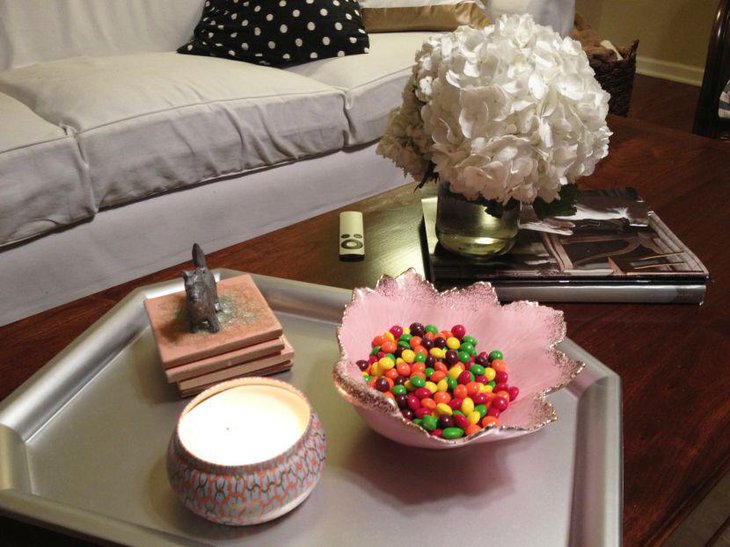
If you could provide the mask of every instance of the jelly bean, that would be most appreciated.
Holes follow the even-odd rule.
[[[418,372],[423,374],[425,378],[425,373],[424,373],[426,366],[425,368],[425,363],[418,362],[416,361],[411,365],[411,369],[412,373],[414,372]]]
[[[428,388],[425,387],[421,387],[416,389],[414,393],[416,397],[420,398],[418,399],[423,399],[427,397],[430,397],[432,393],[431,392]]]
[[[427,415],[430,415],[431,411],[431,410],[425,407],[420,407],[414,410],[414,414],[416,418],[422,418]]]
[[[459,357],[458,353],[454,350],[450,349],[445,352],[445,354],[444,359],[448,365],[454,365],[458,363],[459,361]]]
[[[395,400],[399,408],[403,409],[404,408],[408,407],[408,396],[405,394],[395,394]]]
[[[394,342],[395,340],[395,338],[391,332],[388,331],[384,333],[383,336],[385,340]]]
[[[424,327],[425,332],[427,333],[436,334],[440,331],[438,329],[435,325],[431,324],[429,324]]]
[[[489,399],[487,395],[485,393],[481,392],[472,396],[472,400],[474,401],[475,405],[483,404],[487,403]]]
[[[407,377],[400,375],[394,380],[394,383],[397,385],[404,385],[405,383],[408,379]]]
[[[449,370],[447,374],[450,378],[451,377],[455,379],[458,379],[459,375],[464,371],[464,366],[460,364],[454,364]]]
[[[437,383],[437,384],[442,380],[446,378],[446,373],[442,370],[434,370],[430,376],[429,377],[430,381]]]
[[[475,381],[481,383],[481,384],[485,384],[488,383],[486,376],[482,375],[478,375],[476,376],[475,377]]]
[[[358,360],[356,363],[356,364],[361,371],[365,371],[368,368],[369,364],[366,360]]]
[[[422,338],[419,336],[412,336],[410,340],[409,341],[410,347],[415,350],[415,348],[421,345]]]
[[[474,404],[473,400],[469,397],[465,397],[462,402],[462,404],[460,410],[467,416],[472,412],[474,411]]]
[[[419,398],[413,394],[410,394],[407,399],[407,403],[410,408],[415,411],[417,409],[421,406]]]
[[[450,427],[442,429],[442,437],[449,440],[458,439],[464,436],[465,432],[464,430],[458,427]]]
[[[386,378],[381,376],[377,378],[374,384],[374,387],[379,391],[384,392],[389,390],[390,388]]]
[[[490,408],[494,407],[501,411],[503,411],[507,409],[509,405],[509,402],[507,398],[500,396],[496,396],[491,403]]]
[[[457,379],[449,376],[447,376],[446,379],[449,389],[453,391],[453,389],[455,389],[458,384],[458,383]]]
[[[422,324],[417,322],[414,322],[410,325],[409,330],[410,328],[410,333],[415,336],[422,336],[425,332],[425,328]]]
[[[466,334],[468,335],[463,336],[462,339],[462,343],[467,343],[472,345],[473,346],[477,346],[478,342],[476,338],[471,335]]]
[[[423,417],[422,427],[428,431],[434,431],[438,426],[438,420],[435,416],[427,415]]]
[[[424,368],[424,373],[429,380],[435,371],[432,367],[426,366],[425,370]]]
[[[459,340],[455,337],[451,337],[446,340],[446,346],[450,349],[454,350],[459,348],[461,344]]]
[[[371,343],[371,347],[375,348],[380,346],[386,341],[385,337],[381,335],[377,335],[372,339]]]
[[[495,381],[494,380],[496,376],[496,370],[491,367],[486,367],[485,370],[484,375],[488,382],[493,381]]]
[[[412,375],[410,379],[411,384],[416,388],[423,388],[425,385],[425,380],[419,376]]]
[[[394,385],[392,390],[395,395],[404,395],[407,393],[407,389],[402,385]]]
[[[442,437],[442,430],[441,428],[437,428],[431,432],[431,435],[437,437]]]
[[[403,333],[403,328],[399,325],[393,325],[389,330],[389,331],[396,339],[400,337]]]
[[[486,428],[489,427],[495,427],[499,425],[499,421],[497,417],[493,416],[487,416],[485,417],[484,417],[481,423],[482,427]]]
[[[379,345],[373,347],[370,354],[372,355],[376,355],[377,356],[380,351],[381,347]]]
[[[404,361],[399,362],[401,363],[396,364],[396,369],[399,375],[408,377],[411,373],[411,367]]]
[[[371,367],[371,372],[373,376],[381,376],[384,372],[379,362],[375,362]]]
[[[420,426],[421,424],[422,426],[422,419],[418,418],[413,418],[412,421],[415,424]],[[415,417],[415,412],[414,415]]]
[[[410,347],[409,343],[407,341],[400,340],[397,344],[398,347],[401,351],[405,349],[409,349]]]
[[[485,370],[484,367],[478,364],[473,364],[469,369],[470,372],[476,377],[481,376],[479,375],[484,375]]]
[[[469,363],[471,360],[471,356],[468,352],[459,350],[458,353],[459,360],[463,363]]]
[[[451,415],[441,415],[439,418],[439,423],[441,427],[441,428],[446,429],[444,428],[454,427],[453,418]]]
[[[395,398],[395,395],[390,391],[386,391],[382,393],[388,398],[393,399]]]
[[[462,371],[457,378],[457,380],[459,384],[466,384],[472,381],[473,381],[473,375],[467,370]]]
[[[406,332],[404,328],[404,333],[399,337],[399,341],[404,341],[408,342],[411,339],[412,335],[410,332]]]
[[[453,335],[453,336],[461,340],[466,333],[466,329],[463,325],[459,324],[455,325],[450,329]]]
[[[472,397],[478,394],[482,385],[475,381],[471,381],[471,382],[466,383],[467,393],[470,397]]]
[[[391,368],[385,372],[384,376],[392,380],[394,380],[399,376],[398,373],[395,368]]]
[[[482,416],[479,411],[475,410],[472,411],[472,412],[466,415],[467,416],[467,420],[472,424],[478,424],[479,422],[482,418]]]
[[[441,354],[441,349],[436,347],[434,347],[429,350],[429,355],[434,357],[435,359],[439,359],[443,358]]]
[[[506,370],[506,364],[503,360],[499,359],[495,359],[497,360],[493,360],[490,364],[492,368],[497,372]]]
[[[448,381],[444,378],[443,378],[436,384],[437,388],[437,391],[442,392],[446,392],[449,390],[449,386]]]
[[[371,364],[378,361],[378,359],[376,355],[369,355],[368,359],[368,363]]]
[[[415,361],[419,362],[420,363],[425,363],[426,358],[425,349],[424,352],[420,352],[416,353],[415,357]],[[425,365],[424,368],[425,370]]]
[[[507,392],[509,386],[505,383],[497,383],[494,387],[494,391],[496,392],[500,392],[502,391]]]
[[[479,425],[475,424],[472,424],[466,428],[465,432],[467,436],[474,434],[478,432],[482,429]]]
[[[516,386],[510,386],[508,390],[510,401],[512,401],[516,399],[519,393],[519,388]]]
[[[438,391],[437,386],[434,382],[428,381],[427,380],[424,387],[429,390],[430,393],[432,394]]]
[[[425,384],[426,378],[425,380],[425,375],[422,371],[418,370],[413,370],[413,366],[410,378],[417,377],[419,377],[423,379]]]
[[[468,393],[465,385],[461,384],[459,384],[454,388],[453,392],[453,396],[458,398],[463,399],[468,396]]]
[[[508,381],[508,374],[505,370],[496,371],[496,372],[494,380],[499,384],[500,383],[505,383],[505,385]]]
[[[437,403],[431,398],[425,398],[420,400],[422,408],[426,408],[431,412],[432,412],[436,409]]]
[[[448,404],[442,403],[437,403],[435,410],[437,415],[441,416],[442,415],[451,415],[453,414],[453,410]]]
[[[497,350],[494,350],[490,352],[488,357],[490,361],[499,360],[503,359],[503,355],[501,351]]]
[[[475,412],[478,412],[481,418],[483,418],[487,413],[487,408],[485,404],[477,404],[479,405],[475,405]]]
[[[447,330],[443,330],[438,334],[446,340],[449,338],[453,337],[453,335],[451,331]]]
[[[427,355],[426,358],[425,364],[427,368],[429,368],[433,369],[436,362],[436,358],[430,355]]]
[[[480,365],[485,367],[488,365],[489,361],[488,354],[485,352],[480,352],[475,359],[475,362]]]
[[[462,429],[466,429],[470,424],[470,423],[467,418],[467,417],[462,414],[454,414],[453,417],[454,424],[456,427],[460,427]]]
[[[476,351],[473,345],[465,342],[462,342],[462,343],[459,349],[461,351],[467,352],[470,356],[474,355],[475,356],[476,355]],[[383,350],[386,351],[388,350]]]
[[[391,358],[386,356],[387,357],[382,357],[378,362],[378,363],[383,371],[391,369],[396,366],[395,365],[395,360]]]
[[[493,386],[489,384],[485,384],[487,385],[484,385],[483,392],[487,393],[491,393],[493,390]]]
[[[436,336],[438,337],[434,338],[434,343],[435,347],[442,349],[446,347],[446,339],[440,336]]]
[[[451,399],[451,395],[446,391],[440,391],[440,390],[433,394],[432,398],[438,403],[443,403],[448,404]]]
[[[388,340],[382,344],[381,349],[383,351],[386,353],[394,353],[397,347],[396,343]]]
[[[415,352],[409,349],[407,349],[402,352],[401,357],[407,364],[410,364],[414,362],[415,358]]]
[[[402,416],[408,420],[413,420],[414,416],[414,413],[412,409],[408,407],[406,407],[401,409],[401,412]]]
[[[463,399],[454,396],[448,403],[451,408],[455,411],[461,408],[461,405],[463,401]]]

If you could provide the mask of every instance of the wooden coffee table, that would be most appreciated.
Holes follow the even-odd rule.
[[[707,266],[712,277],[704,305],[554,304],[567,316],[568,336],[622,377],[624,397],[624,540],[626,545],[650,545],[664,542],[730,468],[730,248],[730,147],[726,144],[613,116],[608,122],[613,131],[609,155],[583,184],[590,187],[634,186],[658,214]],[[367,257],[361,262],[340,262],[337,252],[338,210],[208,255],[208,265],[347,288],[373,285],[381,274],[397,275],[411,266],[424,273],[419,227],[421,219],[420,197],[410,184],[345,208],[364,212]],[[0,400],[4,398],[137,286],[178,277],[182,264],[124,284],[21,321],[0,328]],[[4,518],[0,522],[0,537],[47,539],[48,533]]]

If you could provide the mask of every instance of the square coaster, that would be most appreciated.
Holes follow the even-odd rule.
[[[279,354],[285,348],[285,337],[281,337],[256,344],[240,349],[173,367],[165,370],[165,375],[170,383],[181,381],[236,365]]]
[[[267,368],[238,375],[236,377],[259,376],[265,376],[287,371],[291,369],[293,365],[293,361],[288,361],[281,364],[271,366]],[[179,393],[181,397],[186,397],[195,395],[220,382],[216,381],[207,384],[185,390],[179,389]]]
[[[249,274],[244,274],[217,282],[217,289],[222,309],[217,315],[221,325],[220,332],[213,333],[203,330],[195,333],[189,332],[185,291],[145,300],[145,306],[162,363],[165,369],[229,352],[279,337],[283,328]]]
[[[285,348],[278,354],[219,370],[193,378],[178,382],[178,386],[181,391],[187,391],[194,388],[219,382],[236,377],[253,374],[274,366],[293,360],[294,356],[294,351],[291,345],[285,341]]]

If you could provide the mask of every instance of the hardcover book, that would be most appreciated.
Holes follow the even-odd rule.
[[[493,284],[502,301],[521,300],[588,302],[702,303],[710,273],[701,262],[642,200],[634,188],[619,188],[610,190],[581,190],[579,194],[576,213],[572,216],[538,220],[530,208],[523,209],[520,221],[521,228],[514,248],[507,254],[483,262],[449,253],[438,244],[435,227],[437,202],[435,196],[422,198],[424,255],[427,277],[440,289],[467,285],[477,281],[486,281]]]

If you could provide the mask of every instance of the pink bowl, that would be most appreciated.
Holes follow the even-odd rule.
[[[555,346],[565,338],[566,328],[562,312],[533,302],[521,301],[501,306],[492,285],[480,282],[465,288],[439,292],[412,268],[398,277],[382,276],[374,289],[366,288],[355,289],[352,300],[345,308],[341,325],[337,332],[340,349],[340,360],[334,365],[333,378],[338,392],[349,402],[372,429],[388,438],[405,445],[442,449],[515,437],[536,431],[557,419],[556,412],[545,396],[567,385],[582,369],[584,364],[570,359]],[[510,376],[510,385],[519,386],[520,395],[500,417],[500,425],[460,439],[447,440],[428,434],[425,430],[403,418],[395,402],[366,384],[355,361],[368,357],[372,338],[387,331],[393,325],[409,325],[414,321],[446,328],[462,323],[479,342],[478,349],[487,351],[497,348],[504,353]]]

